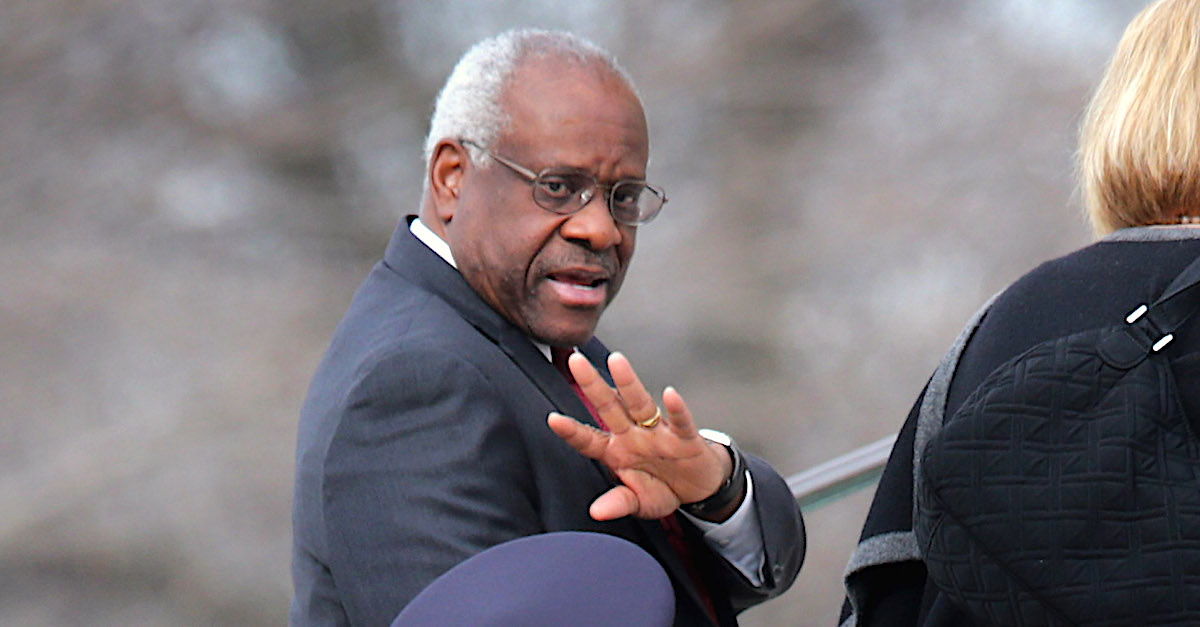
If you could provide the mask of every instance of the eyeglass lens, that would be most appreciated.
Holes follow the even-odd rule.
[[[537,204],[550,211],[565,214],[573,213],[590,201],[598,186],[592,177],[581,173],[567,172],[543,172],[533,181],[534,199]],[[655,216],[663,204],[662,197],[646,184],[632,181],[622,181],[613,185],[605,199],[615,219],[628,224],[644,223]]]

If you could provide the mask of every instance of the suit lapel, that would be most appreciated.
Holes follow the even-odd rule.
[[[500,347],[552,403],[559,412],[595,427],[597,424],[590,412],[561,373],[525,335],[509,325],[497,342]]]

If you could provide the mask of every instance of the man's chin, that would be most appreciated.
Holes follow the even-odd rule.
[[[539,342],[553,346],[578,346],[584,344],[594,336],[596,325],[598,318],[586,321],[562,322],[551,324],[540,324],[532,325],[530,329],[530,335]]]

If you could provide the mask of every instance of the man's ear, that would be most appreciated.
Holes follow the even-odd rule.
[[[453,219],[461,192],[465,171],[469,157],[464,146],[453,140],[443,139],[435,146],[431,159],[429,188],[436,215],[442,224],[448,223]]]

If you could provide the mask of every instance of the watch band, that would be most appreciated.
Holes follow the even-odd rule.
[[[737,445],[725,434],[706,429],[701,431],[701,435],[709,440],[723,445],[729,453],[732,461],[733,469],[730,475],[713,495],[699,502],[683,504],[681,508],[687,513],[701,518],[727,508],[740,500],[745,492],[746,484],[746,464],[745,459]]]

